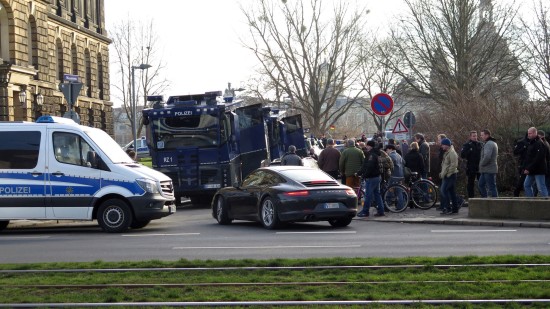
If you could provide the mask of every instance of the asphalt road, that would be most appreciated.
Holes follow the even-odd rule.
[[[94,221],[67,225],[48,225],[20,228],[8,228],[0,233],[0,263],[58,262],[147,260],[210,259],[239,259],[246,258],[257,259],[325,257],[375,257],[440,256],[526,254],[550,254],[550,235],[546,229],[508,227],[413,224],[354,220],[348,228],[334,229],[327,222],[293,224],[281,230],[272,231],[266,230],[258,223],[237,221],[227,226],[221,226],[211,217],[209,208],[182,208],[174,215],[155,221],[145,228],[121,234],[109,234],[102,232]]]

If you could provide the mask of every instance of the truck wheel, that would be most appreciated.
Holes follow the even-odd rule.
[[[197,206],[200,205],[200,196],[191,196],[190,199],[191,203],[193,206]]]
[[[97,219],[100,226],[105,232],[114,233],[118,233],[126,231],[132,224],[132,214],[129,207],[124,201],[117,199],[110,199],[103,202],[99,208],[98,213]]]
[[[0,231],[6,228],[8,225],[10,221],[8,220],[4,221],[0,221]]]
[[[216,200],[215,207],[215,213],[216,219],[220,225],[226,225],[231,223],[232,221],[229,217],[228,213],[227,204],[226,204],[224,199],[222,196],[218,196]]]
[[[194,196],[190,197],[191,202],[193,206],[210,206],[211,202],[212,202],[213,196],[209,195],[201,195],[197,196]]]
[[[129,226],[133,229],[140,229],[148,225],[151,221],[151,220],[140,221],[134,220],[133,220],[132,224]]]
[[[277,229],[280,225],[280,219],[279,221],[277,210],[275,205],[271,198],[267,197],[262,202],[260,211],[260,215],[261,221],[264,227],[268,229]]]

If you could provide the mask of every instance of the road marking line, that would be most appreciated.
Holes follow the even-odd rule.
[[[271,249],[294,248],[357,248],[362,246],[360,245],[340,245],[330,246],[322,245],[324,246],[319,245],[321,246],[259,246],[237,247],[227,247],[223,246],[217,247],[173,247],[172,250],[195,249]]]
[[[0,237],[0,240],[13,239],[46,239],[52,237],[50,236],[2,236],[4,237]]]
[[[200,233],[180,233],[170,234],[167,233],[163,234],[125,234],[120,236],[125,237],[142,237],[161,236],[185,236],[196,235],[200,235]]]
[[[355,234],[358,232],[354,231],[344,231],[336,232],[338,231],[334,231],[332,232],[276,232],[276,234]]]
[[[517,232],[517,230],[431,230],[432,233],[475,233],[494,232]]]

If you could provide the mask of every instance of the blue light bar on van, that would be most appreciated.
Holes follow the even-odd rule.
[[[73,120],[69,118],[60,117],[56,116],[46,115],[42,115],[44,116],[40,116],[36,121],[36,123],[54,123],[71,124],[75,124],[77,123]]]
[[[150,102],[162,102],[164,100],[162,95],[154,95],[152,96],[147,96],[147,101]]]

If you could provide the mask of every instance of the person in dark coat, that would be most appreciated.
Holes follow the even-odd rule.
[[[479,178],[479,163],[481,155],[481,151],[483,146],[481,142],[478,141],[477,131],[470,131],[469,141],[464,144],[460,154],[461,158],[467,160],[466,176],[467,174],[467,188],[468,198],[473,198],[475,194],[475,180]]]
[[[525,179],[527,175],[523,173],[525,166],[525,159],[528,145],[529,145],[528,133],[525,133],[524,137],[516,141],[514,148],[513,153],[517,158],[518,162],[518,170],[519,176],[516,183],[515,188],[513,193],[514,197],[519,197],[522,190],[523,190]]]
[[[377,203],[377,213],[373,216],[384,216],[384,205],[382,200],[380,188],[381,178],[379,159],[381,154],[381,150],[375,147],[375,142],[371,140],[367,142],[366,146],[367,154],[360,169],[356,174],[365,180],[365,197],[363,209],[356,215],[359,217],[368,217],[371,204],[373,200]]]
[[[331,176],[336,180],[339,176],[339,161],[341,154],[338,150],[334,148],[335,144],[334,139],[328,139],[326,148],[322,150],[319,156],[318,165],[320,169]]]
[[[419,175],[423,175],[425,173],[424,162],[422,155],[419,152],[419,146],[417,142],[414,142],[409,145],[409,150],[404,159],[405,161],[405,167],[409,168],[411,172],[415,172]]]
[[[534,193],[532,188],[534,183],[536,183],[537,188],[541,197],[548,197],[548,193],[545,181],[547,170],[547,163],[548,149],[540,139],[537,133],[537,128],[531,127],[528,131],[529,146],[527,148],[524,172],[527,175],[524,184],[525,193],[527,197],[533,197]]]
[[[538,130],[537,133],[539,137],[548,150],[549,155],[547,157],[547,172],[545,180],[546,184],[547,190],[550,196],[550,145],[546,139],[545,134],[546,133],[542,130]]]
[[[419,147],[419,152],[422,156],[424,161],[424,168],[425,172],[421,175],[425,180],[427,177],[428,173],[430,173],[430,149],[429,145],[425,140],[425,138],[423,134],[419,133],[415,134],[415,141],[418,143]]]
[[[288,165],[303,166],[303,164],[302,159],[295,153],[297,148],[293,145],[289,145],[288,150],[289,152],[284,155],[281,160],[281,165]]]

